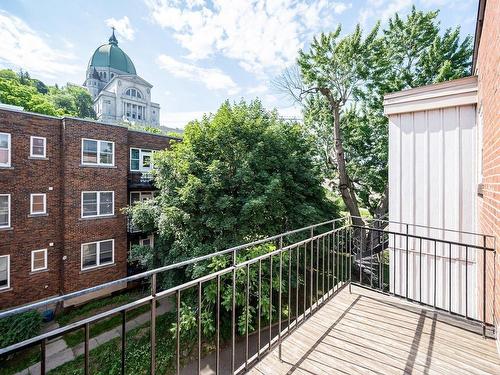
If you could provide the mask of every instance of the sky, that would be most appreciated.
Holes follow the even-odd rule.
[[[104,0],[0,0],[0,67],[28,71],[32,76],[50,84],[83,83],[88,62],[95,49],[100,45],[106,43],[111,33],[111,26],[115,27],[119,45],[131,58],[139,75],[153,85],[152,100],[161,106],[161,124],[170,127],[182,127],[189,121],[216,110],[225,99],[234,100],[260,98],[267,108],[276,108],[284,117],[300,117],[300,110],[273,86],[272,81],[286,68],[293,65],[300,49],[306,49],[314,34],[331,31],[340,23],[345,33],[351,31],[358,22],[367,30],[379,19],[384,22],[396,12],[405,15],[414,3],[421,10],[441,9],[439,19],[443,28],[460,25],[464,34],[474,34],[478,0],[353,0],[349,1],[307,0],[213,0]]]

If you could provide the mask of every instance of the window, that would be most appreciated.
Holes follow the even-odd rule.
[[[11,206],[10,198],[10,194],[0,194],[0,228],[9,228],[10,226],[10,204]]]
[[[6,289],[10,287],[10,256],[8,255],[3,255],[5,256],[0,256],[0,289]]]
[[[151,158],[153,151],[144,149],[131,148],[130,153],[130,171],[150,171],[152,167]]]
[[[106,192],[82,192],[82,218],[86,217],[109,216],[114,215],[114,191],[108,191]]]
[[[140,246],[147,246],[151,248],[155,247],[154,246],[154,236],[152,235],[150,236],[146,237],[148,238],[140,239],[139,242]]]
[[[140,91],[134,88],[131,88],[126,90],[125,95],[129,96],[130,97],[142,99],[143,96],[142,95]]]
[[[0,133],[0,167],[10,167],[11,161],[11,135],[7,133]]]
[[[43,249],[41,250],[36,250],[31,252],[31,270],[32,272],[37,271],[39,271],[47,269],[47,249]]]
[[[81,270],[102,266],[108,264],[112,264],[114,261],[114,239],[102,241],[82,244],[81,249]]]
[[[125,118],[134,120],[136,119],[139,120],[145,120],[146,118],[145,113],[146,115],[146,107],[144,106],[125,102],[123,104],[123,113]]]
[[[30,141],[30,157],[37,158],[45,158],[46,156],[46,138],[42,137],[31,136]]]
[[[135,191],[137,192],[131,192],[130,195],[130,203],[131,205],[135,203],[136,202],[143,201],[153,198],[153,192],[149,191],[145,192]]]
[[[98,140],[86,139],[82,139],[82,164],[87,165],[91,165],[114,166],[114,142]]]
[[[30,199],[30,214],[34,215],[41,214],[46,214],[46,194],[31,194]]]

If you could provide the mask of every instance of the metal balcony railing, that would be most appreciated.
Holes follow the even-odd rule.
[[[41,374],[46,373],[46,341],[83,328],[85,335],[85,345],[83,367],[87,375],[90,367],[89,333],[91,324],[115,315],[121,315],[121,374],[125,373],[127,362],[126,314],[146,304],[150,304],[150,372],[154,374],[157,367],[157,319],[156,310],[158,301],[170,298],[174,300],[176,317],[174,340],[176,353],[173,366],[179,374],[183,357],[181,346],[181,307],[183,299],[189,293],[195,296],[193,308],[196,314],[196,342],[192,344],[197,357],[198,374],[201,368],[203,354],[202,345],[207,341],[213,344],[215,358],[215,372],[219,375],[221,364],[220,354],[223,346],[221,334],[221,316],[227,317],[229,326],[230,372],[235,375],[244,371],[277,345],[280,357],[284,339],[341,290],[354,284],[430,306],[441,312],[450,313],[483,326],[483,331],[493,323],[487,319],[486,308],[489,294],[485,291],[492,288],[483,276],[481,293],[469,289],[470,275],[465,270],[465,313],[450,304],[447,310],[435,296],[433,302],[414,294],[410,284],[421,285],[428,272],[424,272],[422,267],[415,273],[410,266],[418,265],[411,260],[410,253],[416,256],[430,250],[422,244],[434,244],[435,251],[428,255],[446,261],[439,251],[447,246],[451,248],[450,263],[461,261],[456,255],[465,257],[466,270],[472,251],[476,261],[486,269],[488,258],[486,253],[494,251],[494,246],[486,246],[489,236],[424,227],[428,231],[441,231],[441,236],[431,237],[418,234],[417,225],[387,222],[370,223],[366,226],[353,226],[349,218],[341,218],[291,231],[207,255],[163,267],[87,289],[6,311],[0,313],[1,318],[80,296],[118,284],[143,279],[150,280],[150,294],[138,300],[68,325],[0,350],[0,356],[8,355],[32,346],[39,346],[41,350]],[[227,266],[178,285],[163,289],[159,287],[159,278],[167,272],[179,271],[217,258]],[[215,333],[209,337],[202,330],[203,294],[210,287],[216,296],[213,309],[209,311],[215,323]],[[478,236],[484,240],[482,244],[454,241],[443,236],[444,232],[462,236]],[[449,284],[435,282],[428,285],[436,296],[440,288],[449,288],[450,296],[454,296],[451,272]],[[222,306],[221,293],[230,289],[230,306]],[[252,352],[249,346],[249,337],[252,333],[257,336],[257,349]],[[237,335],[237,315],[243,318],[243,334]],[[244,294],[243,308],[237,306],[237,289]],[[260,255],[251,256],[255,250],[266,244],[269,250]],[[482,311],[471,313],[469,305],[472,300]],[[240,353],[244,351],[243,360],[236,360],[237,340]],[[430,269],[435,273],[443,268],[436,262]],[[403,231],[394,230],[394,225],[404,227]],[[453,252],[465,248],[465,254]],[[476,293],[476,298],[470,299],[470,293]],[[401,265],[405,265],[405,272],[401,273]]]

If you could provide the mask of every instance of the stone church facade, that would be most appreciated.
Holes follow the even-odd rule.
[[[94,109],[99,121],[111,123],[128,122],[156,126],[160,124],[160,105],[151,101],[151,90],[153,86],[141,77],[137,75],[135,67],[131,59],[119,46],[113,30],[109,42],[98,47],[93,54],[88,65],[84,84],[94,101]]]

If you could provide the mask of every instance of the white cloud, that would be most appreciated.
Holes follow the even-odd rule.
[[[250,94],[260,94],[265,92],[269,90],[268,89],[267,85],[263,84],[259,84],[259,85],[252,87],[248,88],[246,91]]]
[[[403,11],[409,8],[412,4],[412,0],[367,0],[365,7],[361,8],[359,15],[359,21],[365,28],[370,20],[380,20],[385,21],[395,14],[394,13]]]
[[[194,60],[204,59],[218,53],[228,58],[236,60],[242,68],[252,73],[262,76],[265,70],[276,72],[293,63],[299,50],[309,38],[311,34],[317,32],[326,26],[330,27],[333,22],[333,15],[342,13],[352,5],[347,3],[322,0],[313,3],[303,0],[291,2],[284,0],[269,1],[261,0],[214,0],[210,8],[204,1],[168,0],[145,0],[151,14],[152,21],[164,28],[173,30],[175,39],[188,51],[187,57]]]
[[[49,78],[55,78],[62,73],[70,74],[74,74],[81,71],[82,67],[71,62],[76,58],[71,52],[52,48],[45,40],[40,37],[41,33],[37,32],[29,27],[23,20],[0,9],[0,65],[15,69],[21,68],[30,72]]]
[[[216,111],[195,111],[175,112],[171,112],[167,110],[162,109],[161,114],[161,125],[172,128],[178,128],[182,129],[190,122],[194,120],[198,120],[202,119],[204,114],[209,114],[210,112],[214,113]]]
[[[129,16],[124,16],[124,17],[120,19],[110,18],[105,21],[107,26],[115,28],[118,34],[119,34],[128,40],[133,40],[134,38],[135,30],[132,26],[128,17]]]
[[[185,78],[193,81],[202,83],[210,90],[224,90],[230,95],[234,95],[240,90],[232,78],[217,68],[205,68],[183,62],[175,59],[167,55],[163,54],[158,57],[156,62],[161,69],[165,70],[176,77]]]

